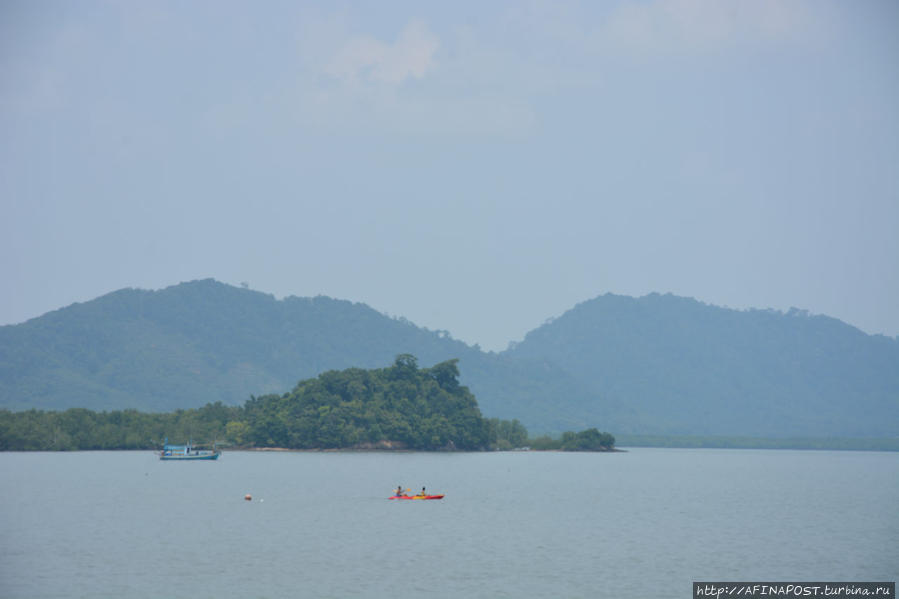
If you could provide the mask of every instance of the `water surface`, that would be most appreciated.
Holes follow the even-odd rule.
[[[899,453],[689,449],[633,449],[625,453],[296,453],[226,452],[218,462],[164,463],[148,452],[0,453],[0,471],[6,496],[0,520],[0,597],[392,597],[410,594],[439,597],[688,597],[692,580],[896,580],[899,575]],[[443,501],[388,501],[397,485],[447,494]]]

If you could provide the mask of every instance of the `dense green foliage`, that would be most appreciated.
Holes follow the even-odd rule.
[[[495,439],[494,443],[495,448],[499,450],[510,450],[527,446],[529,437],[527,429],[516,419],[510,421],[493,418],[489,420],[491,429],[491,438]]]
[[[239,418],[240,408],[223,406],[220,402],[197,409],[183,410],[165,414],[149,414],[132,410],[105,412],[95,412],[81,408],[74,408],[60,412],[32,410],[20,412],[0,411],[0,450],[31,451],[141,449],[159,449],[167,437],[176,442],[222,439],[227,425]]]
[[[483,449],[491,446],[490,425],[481,415],[474,397],[458,380],[459,372],[456,360],[446,361],[427,369],[419,369],[415,357],[405,354],[399,356],[391,368],[368,370],[353,368],[342,371],[329,371],[316,378],[303,381],[290,393],[283,396],[271,395],[253,399],[245,405],[245,419],[249,428],[249,441],[256,446],[274,446],[296,448],[330,448],[380,445],[388,442],[393,446],[417,449]]]
[[[299,383],[291,393],[250,398],[243,407],[231,407],[218,403],[167,414],[146,414],[131,410],[96,413],[79,407],[61,412],[0,410],[0,450],[146,449],[159,447],[166,436],[177,443],[192,440],[214,440],[241,447],[281,447],[299,449],[357,448],[455,449],[459,450],[504,449],[524,445],[529,433],[518,421],[484,420],[472,393],[459,383],[457,360],[449,360],[428,368],[419,368],[413,355],[399,355],[391,367],[371,370],[353,368],[342,371],[331,371]]]
[[[540,450],[585,451],[611,451],[615,445],[615,437],[608,433],[599,431],[595,427],[577,433],[568,431],[562,434],[559,439],[554,439],[549,436],[544,436],[530,440],[529,445],[531,449]]]

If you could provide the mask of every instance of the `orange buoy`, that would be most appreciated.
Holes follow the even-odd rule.
[[[246,501],[250,501],[252,500],[252,496],[250,494],[246,494],[244,498]]]

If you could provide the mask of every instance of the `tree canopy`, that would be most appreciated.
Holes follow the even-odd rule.
[[[538,450],[585,451],[609,451],[613,449],[615,444],[615,437],[609,433],[600,431],[595,428],[590,428],[580,432],[564,432],[559,440],[544,436],[530,441],[531,447]]]
[[[180,410],[167,414],[145,414],[134,410],[99,412],[76,408],[62,412],[26,411],[16,413],[0,409],[0,450],[138,449],[159,446],[165,437],[185,441],[191,438],[197,441],[218,440],[244,447],[280,447],[296,449],[366,448],[450,449],[467,450],[487,449],[496,445],[498,435],[520,433],[514,425],[483,419],[475,398],[467,388],[459,384],[458,359],[448,360],[429,368],[419,368],[415,356],[401,353],[391,367],[371,370],[356,368],[326,372],[315,378],[302,381],[289,393],[253,397],[240,407],[229,407],[218,402],[193,410]]]
[[[341,371],[330,371],[299,383],[292,392],[282,396],[270,395],[251,399],[244,407],[244,417],[248,427],[249,440],[253,445],[295,448],[400,447],[415,449],[484,449],[491,445],[491,426],[481,415],[474,396],[458,382],[459,370],[455,359],[442,362],[430,368],[418,368],[415,356],[401,353],[391,367],[371,370],[352,368]]]

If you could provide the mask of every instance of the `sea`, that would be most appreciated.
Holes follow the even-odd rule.
[[[3,506],[0,516],[0,597],[9,598],[358,598],[426,597],[431,598],[690,598],[693,581],[896,581],[899,576],[899,453],[879,452],[630,448],[616,453],[510,452],[463,453],[227,451],[215,462],[162,462],[153,452],[0,453]],[[439,501],[389,501],[396,486],[446,495]]]

